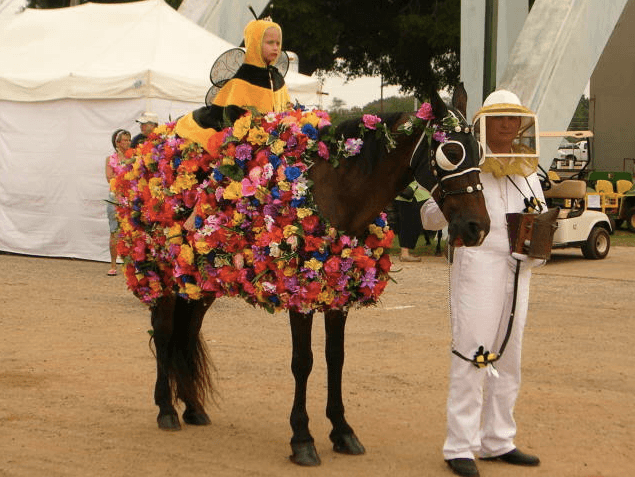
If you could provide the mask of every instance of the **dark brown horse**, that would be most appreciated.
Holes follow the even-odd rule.
[[[355,160],[344,160],[337,168],[325,161],[316,162],[309,172],[309,178],[314,184],[312,192],[320,213],[338,229],[354,237],[359,236],[391,201],[414,177],[433,193],[449,223],[449,244],[470,246],[479,245],[489,230],[489,218],[486,211],[478,176],[480,149],[465,120],[466,95],[462,88],[454,94],[453,107],[449,109],[435,93],[431,102],[435,118],[455,117],[460,125],[446,130],[447,140],[442,144],[418,133],[409,135],[396,133],[399,127],[408,121],[410,114],[402,113],[384,117],[384,121],[395,134],[396,147],[388,152],[384,141],[371,134],[364,138],[364,147]],[[211,422],[205,411],[205,397],[211,389],[207,354],[200,336],[200,330],[204,315],[215,299],[211,296],[189,301],[174,294],[159,298],[151,308],[153,339],[156,349],[157,376],[154,400],[159,408],[158,424],[161,429],[176,430],[181,426],[174,405],[174,396],[185,403],[184,422],[195,425],[207,425]],[[291,440],[292,453],[291,460],[297,464],[311,466],[320,463],[308,425],[309,419],[306,408],[307,381],[312,369],[311,335],[313,315],[290,311],[290,320],[293,350],[291,365],[296,384],[290,419],[293,434]],[[325,311],[326,357],[328,373],[328,397],[326,414],[332,423],[331,441],[336,452],[356,455],[366,452],[345,417],[341,383],[344,358],[344,336],[347,311],[340,309]],[[360,121],[339,126],[338,133],[354,137]],[[429,125],[439,122],[443,119],[432,119]]]

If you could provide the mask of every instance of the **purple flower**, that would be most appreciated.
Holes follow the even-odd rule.
[[[348,138],[345,143],[345,149],[349,156],[353,156],[359,154],[363,144],[363,140],[358,138]]]
[[[235,154],[235,158],[238,159],[243,160],[247,160],[251,159],[252,155],[252,150],[250,145],[248,144],[240,144],[240,145],[236,147]]]
[[[373,289],[378,280],[375,276],[375,269],[370,269],[368,270],[367,270],[362,278],[361,286],[363,287],[365,286]]]
[[[445,133],[445,132],[437,130],[433,134],[433,139],[438,142],[443,143],[447,141],[447,137]]]

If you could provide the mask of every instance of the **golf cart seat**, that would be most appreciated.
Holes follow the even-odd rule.
[[[621,179],[616,181],[616,190],[618,194],[623,194],[630,190],[633,186],[633,183],[630,181],[625,179]]]
[[[558,183],[551,182],[551,186],[548,190],[544,191],[544,195],[547,200],[550,207],[556,205],[561,208],[558,218],[572,218],[581,215],[584,210],[580,203],[585,198],[586,192],[586,185],[585,181],[579,180],[564,180]]]

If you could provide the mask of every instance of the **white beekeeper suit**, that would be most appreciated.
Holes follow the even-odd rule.
[[[522,116],[520,132],[507,154],[495,154],[487,147],[481,175],[486,206],[491,219],[490,232],[481,246],[455,248],[451,270],[451,295],[450,300],[453,349],[472,360],[481,345],[486,352],[498,353],[507,331],[513,300],[514,278],[517,262],[520,266],[515,315],[508,343],[500,359],[489,365],[480,368],[453,353],[451,359],[450,384],[447,406],[447,435],[443,450],[445,460],[453,459],[500,456],[515,449],[514,440],[516,432],[513,410],[520,386],[520,365],[522,336],[527,313],[531,268],[540,262],[525,255],[512,258],[506,223],[506,213],[527,212],[525,203],[535,197],[547,211],[544,197],[536,171],[538,159],[535,131],[535,115],[521,105],[516,95],[507,91],[496,91],[489,96],[475,117],[475,133],[483,145],[490,144],[485,136],[485,118],[493,116]],[[447,224],[437,204],[431,199],[424,204],[421,213],[424,229],[440,230]],[[531,130],[534,136],[520,137]],[[522,142],[528,138],[529,144]]]

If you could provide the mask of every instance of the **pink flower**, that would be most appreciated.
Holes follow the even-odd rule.
[[[362,118],[365,127],[369,129],[374,130],[376,129],[376,124],[382,121],[381,120],[380,118],[374,115],[369,114],[365,114]]]
[[[434,119],[435,117],[432,111],[432,107],[430,103],[422,103],[421,107],[419,109],[416,114],[416,117],[421,119],[423,120],[427,120]]]
[[[318,143],[318,155],[324,159],[327,160],[329,159],[330,155],[328,148],[324,142],[320,141]]]

